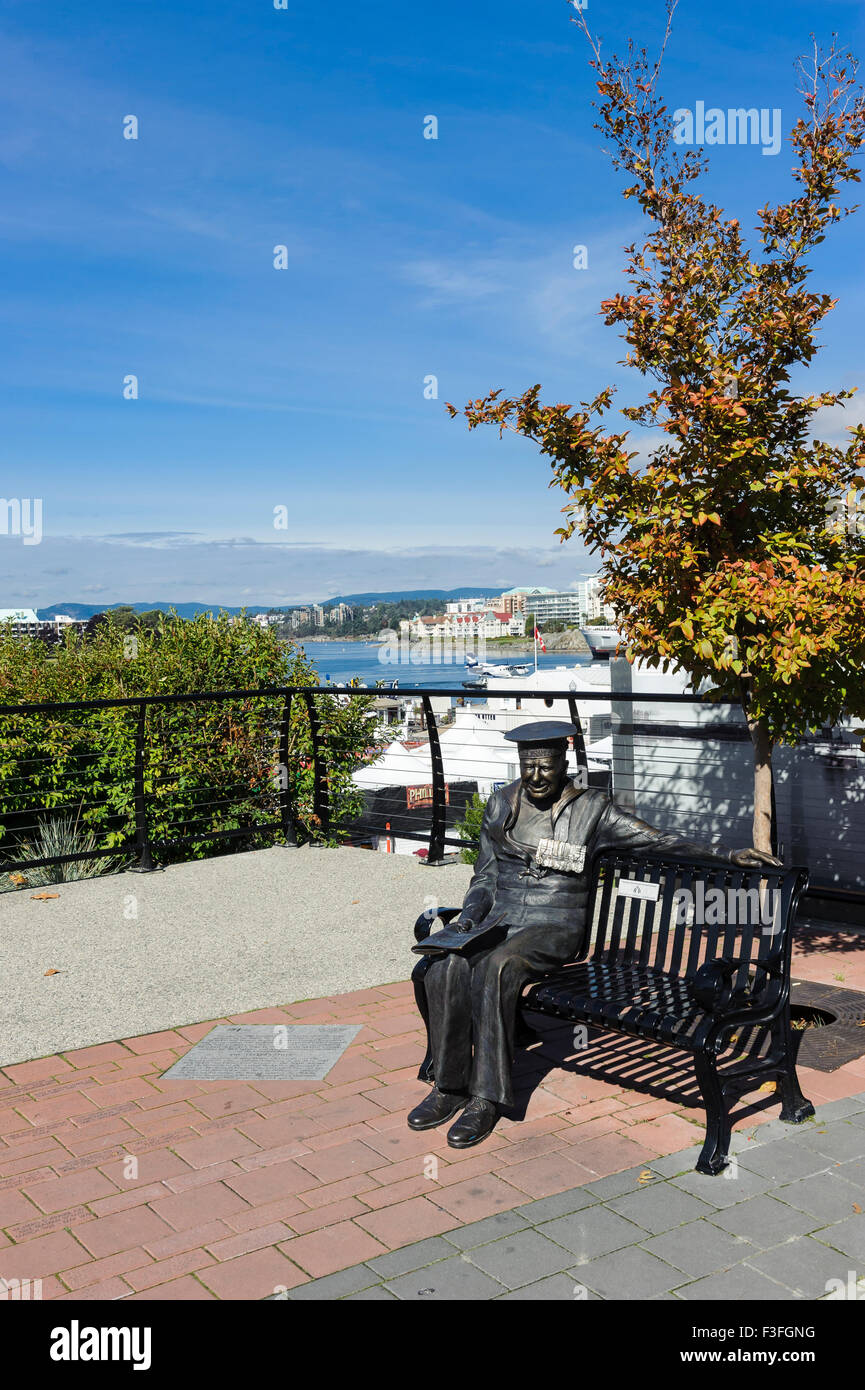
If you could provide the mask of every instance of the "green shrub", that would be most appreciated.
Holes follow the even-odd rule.
[[[279,782],[287,780],[299,839],[323,837],[313,811],[312,741],[304,701],[294,697],[289,726],[287,770],[277,767],[283,696],[278,695],[147,707],[144,746],[144,779],[149,835],[162,863],[273,843],[273,832],[256,831],[256,825],[279,820]],[[67,634],[63,643],[50,649],[38,639],[13,635],[10,625],[0,626],[0,703],[23,704],[320,684],[317,669],[300,648],[280,643],[272,630],[221,615],[216,619],[203,615],[189,622],[167,614],[153,627],[114,622],[110,615],[88,635]],[[0,716],[0,850],[8,862],[38,855],[21,853],[22,841],[40,837],[58,816],[73,815],[79,834],[94,836],[93,848],[128,849],[134,834],[134,777],[137,706]],[[349,819],[359,814],[363,800],[350,775],[376,749],[371,697],[313,696],[321,725],[329,780],[331,820]],[[232,839],[213,840],[217,829],[249,832]],[[160,845],[182,836],[191,838],[186,845]],[[327,842],[338,843],[338,829]]]
[[[470,839],[475,847],[464,847],[459,854],[461,862],[475,864],[478,858],[480,833],[483,816],[487,802],[487,798],[482,798],[478,793],[474,793],[470,801],[466,806],[464,819],[455,826],[458,838]]]

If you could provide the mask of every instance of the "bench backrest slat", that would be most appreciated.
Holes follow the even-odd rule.
[[[615,904],[614,894],[617,878],[614,872],[604,876],[600,881],[596,872],[594,878],[591,899],[591,909],[588,915],[596,945],[596,953],[604,953],[607,948],[611,917],[611,905]],[[589,938],[587,933],[587,943]]]
[[[652,922],[653,933],[644,941],[641,951],[641,963],[648,965],[654,959],[666,959],[669,943],[671,924],[674,912],[673,900],[676,889],[676,876],[670,873],[661,875],[661,888],[659,893],[657,919]]]
[[[588,917],[593,939],[584,946],[583,957],[613,962],[628,959],[679,977],[692,977],[704,962],[723,955],[740,961],[733,980],[735,990],[746,990],[750,980],[760,990],[769,982],[781,989],[776,968],[790,955],[793,909],[807,882],[807,871],[800,868],[748,868],[655,855],[637,855],[608,850],[596,856],[592,871],[592,890]]]
[[[669,969],[671,973],[678,975],[682,974],[681,963],[686,934],[683,924],[678,920],[681,915],[677,904],[671,915],[671,945]],[[693,867],[686,865],[679,876],[679,887],[677,892],[688,893],[694,893],[695,873]],[[675,866],[671,866],[671,871],[675,877],[676,871]],[[655,957],[655,963],[659,965],[664,964]]]
[[[727,924],[724,933],[722,954],[730,956],[739,955],[749,961],[753,959],[755,954],[754,943],[755,931],[759,931],[759,923],[752,920],[752,914],[746,911],[744,927],[739,928],[732,922]],[[746,876],[744,870],[738,869],[732,874],[729,886],[734,894],[746,892],[745,884]],[[749,968],[743,965],[736,973],[733,983],[734,990],[743,990],[748,986]],[[741,949],[737,950],[737,929],[740,933],[739,942]]]

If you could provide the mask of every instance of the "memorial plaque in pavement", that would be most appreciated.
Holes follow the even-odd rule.
[[[221,1025],[215,1027],[162,1075],[166,1078],[182,1080],[235,1080],[240,1081],[323,1080],[360,1030],[362,1025]]]

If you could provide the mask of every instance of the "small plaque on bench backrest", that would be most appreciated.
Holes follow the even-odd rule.
[[[620,879],[618,885],[618,895],[652,901],[658,901],[660,884],[630,879]]]

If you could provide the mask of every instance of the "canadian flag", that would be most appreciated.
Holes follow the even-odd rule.
[[[536,625],[534,631],[534,638],[539,644],[542,652],[546,653],[547,650],[542,637]]]

